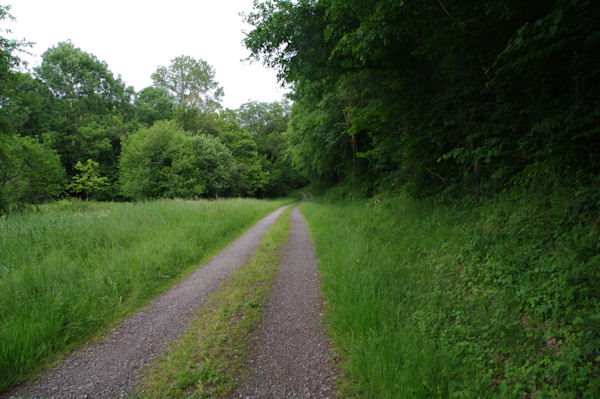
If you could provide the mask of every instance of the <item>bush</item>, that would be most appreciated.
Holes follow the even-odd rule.
[[[123,195],[134,199],[155,198],[183,198],[214,197],[227,194],[231,188],[234,163],[231,152],[216,138],[203,135],[190,136],[173,122],[161,121],[148,128],[143,128],[123,140],[122,154],[120,160],[120,177]]]
[[[23,203],[41,203],[59,196],[62,191],[65,180],[65,172],[55,151],[32,137],[23,137],[16,135],[2,135],[0,139],[0,211],[5,211],[19,207]]]

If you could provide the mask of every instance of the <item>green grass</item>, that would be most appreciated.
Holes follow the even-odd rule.
[[[327,316],[330,334],[339,353],[345,375],[344,394],[373,398],[466,398],[489,397],[512,398],[594,398],[600,391],[600,228],[597,224],[555,204],[534,203],[532,198],[511,198],[509,194],[481,205],[444,205],[431,200],[416,201],[401,197],[345,202],[316,199],[301,206],[317,248],[325,296],[329,305]]]
[[[19,381],[58,352],[69,349],[132,311],[168,287],[226,245],[266,214],[291,200],[265,201],[244,199],[209,201],[158,201],[132,204],[126,203],[60,202],[40,207],[37,212],[5,215],[0,218],[0,376],[0,391]]]
[[[242,368],[249,355],[248,343],[252,332],[260,321],[262,308],[278,270],[279,249],[288,239],[290,224],[289,218],[292,209],[290,206],[278,219],[263,239],[253,259],[246,265],[234,272],[207,301],[198,312],[186,331],[170,348],[166,353],[151,366],[137,390],[136,396],[147,398],[227,398],[243,378]]]

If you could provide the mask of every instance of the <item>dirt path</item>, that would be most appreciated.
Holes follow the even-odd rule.
[[[200,268],[153,302],[107,334],[104,342],[92,345],[70,355],[56,367],[43,375],[35,381],[25,383],[7,392],[0,394],[0,398],[114,398],[125,397],[146,365],[160,352],[161,348],[170,342],[184,330],[186,323],[193,313],[233,270],[242,265],[254,252],[260,240],[286,206],[265,217],[238,239],[213,258],[206,266]]]
[[[336,394],[336,369],[330,357],[330,346],[325,336],[320,315],[321,302],[317,264],[317,260],[307,227],[298,206],[292,212],[290,238],[284,249],[284,254],[280,263],[280,270],[267,304],[265,308],[265,312],[254,343],[257,351],[249,366],[250,377],[233,397],[258,399],[275,398],[279,399],[290,398],[334,398]]]

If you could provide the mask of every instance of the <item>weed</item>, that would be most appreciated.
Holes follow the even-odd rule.
[[[345,392],[359,392],[366,397],[389,398],[557,397],[566,398],[594,398],[600,391],[599,363],[600,301],[599,270],[600,228],[559,206],[545,206],[530,198],[514,198],[507,195],[481,204],[443,205],[433,200],[416,200],[400,197],[350,202],[314,200],[301,207],[316,245],[328,308],[330,334],[340,352],[347,378]]]
[[[171,285],[230,242],[264,215],[289,201],[234,200],[212,201],[157,201],[141,203],[102,203],[75,201],[64,201],[39,207],[39,211],[3,216],[0,231],[0,350],[0,391],[9,387],[54,354],[70,348],[129,313]]]

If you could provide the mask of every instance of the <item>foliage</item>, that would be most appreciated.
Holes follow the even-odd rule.
[[[60,163],[58,155],[46,145],[31,137],[22,137],[15,135],[0,134],[0,212],[16,208],[27,203],[37,204],[58,197],[62,191],[62,187],[65,177],[65,172]]]
[[[35,69],[36,73],[48,86],[56,97],[63,102],[65,115],[68,120],[81,120],[87,113],[102,114],[123,107],[127,107],[130,101],[131,89],[127,88],[120,78],[115,78],[109,70],[106,63],[98,60],[95,56],[75,47],[72,42],[62,42],[46,51],[42,56],[41,65]]]
[[[287,157],[287,143],[281,134],[285,129],[287,109],[283,104],[249,104],[244,111],[258,107],[266,109],[264,129],[257,133],[257,120],[251,121],[253,127],[239,127],[237,111],[223,111],[220,106],[223,90],[215,79],[215,71],[207,62],[186,56],[175,57],[168,67],[160,67],[152,76],[155,84],[136,93],[109,70],[108,65],[94,55],[79,48],[69,41],[59,43],[43,53],[41,65],[31,73],[18,72],[22,63],[17,54],[30,43],[6,38],[0,36],[0,132],[11,136],[3,140],[3,148],[18,139],[13,137],[32,137],[57,153],[68,178],[60,184],[81,178],[81,172],[74,165],[85,165],[89,158],[98,163],[97,170],[107,183],[103,190],[95,190],[93,197],[99,200],[123,200],[125,195],[131,198],[184,197],[235,195],[264,197],[281,195],[302,183]],[[122,142],[142,127],[151,128],[157,121],[175,121],[187,136],[208,135],[215,138],[176,138],[168,150],[177,154],[178,163],[142,173],[138,168],[139,176],[152,177],[161,169],[162,179],[151,188],[141,189],[142,183],[138,184],[135,194],[131,186],[121,190],[119,179],[132,171],[119,172]],[[55,197],[53,187],[51,195],[28,195],[4,194],[2,209],[17,207],[17,201],[42,201]],[[60,188],[67,195],[88,195],[79,182]],[[0,6],[0,22],[11,18],[8,7]],[[154,154],[168,163],[173,154],[165,156]],[[4,164],[15,164],[5,156]],[[49,187],[57,180],[49,179]],[[241,120],[250,115],[245,111]],[[227,142],[226,149],[219,141]],[[130,179],[127,185],[136,186]],[[155,164],[147,159],[144,164]],[[230,150],[235,153],[232,160]]]
[[[5,100],[4,95],[8,89],[12,86],[12,81],[16,69],[23,63],[16,53],[21,49],[30,45],[31,44],[21,40],[17,40],[4,37],[4,33],[10,33],[10,31],[5,29],[0,29],[1,34],[0,39],[0,99],[3,104]],[[10,6],[0,5],[0,23],[2,23],[6,20],[12,20],[14,19],[10,13]]]
[[[208,259],[261,218],[289,201],[238,200],[211,201],[158,201],[133,204],[65,201],[40,206],[37,212],[13,213],[0,218],[0,318],[0,392],[27,376],[30,371],[57,353],[73,347],[132,312]]]
[[[270,175],[261,162],[257,148],[257,144],[251,134],[239,124],[233,111],[227,111],[220,114],[221,118],[218,122],[220,131],[219,138],[223,143],[231,152],[235,161],[235,174],[233,178],[233,190],[235,194],[245,196],[264,196]]]
[[[289,106],[287,102],[262,103],[258,102],[249,102],[240,106],[236,113],[238,123],[249,132],[256,143],[256,148],[260,156],[262,167],[266,175],[266,179],[257,193],[261,195],[274,196],[282,195],[294,188],[300,187],[306,183],[299,170],[293,163],[288,149],[289,144],[285,134],[289,120]]]
[[[246,20],[255,27],[244,40],[254,57],[277,69],[281,79],[294,87],[290,140],[295,158],[312,178],[330,185],[343,180],[370,191],[407,186],[415,196],[425,196],[440,192],[463,195],[488,196],[499,192],[517,176],[536,163],[550,172],[554,184],[567,185],[576,179],[587,186],[598,173],[597,161],[587,149],[598,147],[598,80],[600,76],[592,49],[597,49],[599,8],[591,1],[553,0],[530,3],[509,0],[472,3],[366,0],[274,1],[257,2]]]
[[[56,118],[57,110],[57,105],[49,89],[46,84],[26,73],[15,72],[12,76],[11,85],[2,92],[4,97],[3,106],[0,110],[0,129],[6,133],[18,134],[22,136],[33,136],[38,137],[50,131],[52,127],[52,120]]]
[[[475,207],[472,203],[445,205],[438,200],[414,200],[405,195],[391,198],[381,197],[358,201],[311,201],[302,207],[317,248],[324,289],[329,306],[328,316],[330,331],[341,356],[347,377],[344,384],[345,394],[360,392],[359,396],[385,398],[410,397],[494,397],[511,398],[534,397],[594,398],[600,388],[598,360],[600,344],[600,287],[598,283],[600,230],[596,224],[564,207],[565,203],[560,197],[540,198],[534,193],[513,191]]]
[[[152,75],[152,79],[156,87],[167,91],[174,97],[176,105],[181,108],[186,110],[190,109],[213,110],[219,107],[219,103],[223,94],[223,90],[215,80],[215,71],[205,60],[197,60],[189,56],[180,56],[171,60],[169,67],[160,66]]]
[[[74,177],[73,175],[72,181],[66,188],[73,193],[78,194],[85,193],[86,200],[90,200],[90,195],[93,199],[96,194],[105,190],[107,185],[107,177],[99,175],[98,168],[99,164],[89,158],[84,165],[79,161],[73,166],[77,173]]]
[[[45,96],[48,90],[52,96],[46,103],[39,100],[33,104],[45,105],[44,109],[33,108],[37,115],[46,109],[50,111],[45,116],[45,123],[36,124],[37,134],[46,132],[50,134],[52,147],[58,152],[69,177],[73,177],[77,172],[72,166],[91,158],[99,162],[101,171],[111,184],[117,181],[117,161],[120,150],[120,137],[135,129],[137,124],[133,119],[131,99],[134,89],[125,86],[119,77],[115,78],[105,62],[99,60],[93,55],[75,47],[71,42],[62,42],[46,51],[42,57],[42,63],[35,71],[37,76],[46,86],[45,92],[40,86],[39,92]],[[114,200],[118,191],[111,187],[103,195]]]
[[[124,139],[120,163],[120,178],[123,194],[133,199],[154,198],[196,198],[204,196],[213,197],[225,195],[231,188],[231,182],[234,165],[233,157],[228,149],[216,138],[204,135],[189,136],[172,121],[159,121],[149,128],[143,128]]]
[[[138,92],[134,101],[135,107],[135,113],[138,121],[148,127],[153,125],[155,121],[164,120],[172,120],[175,110],[175,99],[167,90],[151,86]]]

